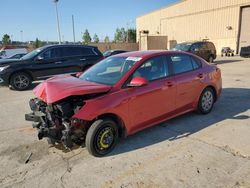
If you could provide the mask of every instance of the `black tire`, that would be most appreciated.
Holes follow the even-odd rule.
[[[198,106],[198,112],[202,114],[206,114],[210,113],[213,108],[213,107],[215,100],[215,96],[214,92],[212,88],[209,87],[205,89],[204,90],[201,95],[199,99]]]
[[[113,120],[108,118],[103,118],[105,119],[99,119],[94,122],[90,127],[87,133],[85,143],[87,149],[90,154],[96,157],[102,157],[106,155],[111,152],[114,148],[118,140],[118,126]],[[104,143],[104,139],[106,139],[106,143]]]
[[[15,73],[11,76],[10,80],[10,84],[13,89],[19,91],[21,91],[29,89],[32,83],[32,78],[27,73],[21,72],[17,72],[19,73]]]

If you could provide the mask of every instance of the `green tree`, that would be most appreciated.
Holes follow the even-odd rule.
[[[136,42],[136,29],[128,29],[127,33],[128,31],[127,37],[128,35],[128,40],[126,41],[134,43]]]
[[[83,44],[89,44],[92,40],[88,30],[86,29],[82,37],[83,41]]]
[[[4,34],[6,35],[3,35],[2,40],[3,45],[7,45],[11,43],[11,40],[9,35],[8,34]]]
[[[43,46],[43,42],[38,39],[37,37],[33,45],[35,47],[33,48],[38,48],[42,46]]]
[[[110,41],[109,37],[107,35],[104,40],[105,43],[109,43]]]
[[[121,33],[121,42],[126,42],[127,38],[127,30],[126,32],[125,28],[122,28],[120,29]]]
[[[95,43],[99,43],[99,38],[97,34],[95,34],[93,38],[93,42]]]
[[[122,34],[120,28],[117,28],[115,34],[114,38],[114,42],[121,42],[122,38]]]
[[[117,28],[115,34],[114,38],[114,42],[126,42],[127,34],[126,30],[124,29],[126,28]]]

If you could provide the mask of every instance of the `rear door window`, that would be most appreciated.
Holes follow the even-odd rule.
[[[200,61],[197,59],[193,57],[190,57],[192,62],[193,67],[194,71],[195,69],[199,69],[202,65]]]
[[[81,48],[79,47],[63,47],[62,49],[63,57],[77,56],[81,56],[82,54]]]
[[[190,56],[186,55],[172,55],[170,56],[171,60],[174,74],[179,74],[187,72],[194,70],[194,66],[193,63],[195,64],[192,60]]]
[[[82,47],[81,48],[82,55],[87,55],[85,56],[93,55],[97,55],[93,50],[92,48]]]

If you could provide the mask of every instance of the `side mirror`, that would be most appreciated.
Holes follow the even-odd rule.
[[[194,52],[198,52],[199,50],[200,49],[196,48],[195,47]]]
[[[148,84],[148,80],[144,79],[146,78],[140,77],[134,77],[128,85],[130,87],[139,87],[144,86]]]
[[[76,75],[77,78],[81,78],[79,77],[84,73],[82,72],[78,72]]]
[[[45,60],[44,59],[44,57],[43,57],[39,55],[40,56],[37,56],[36,60],[39,61]]]

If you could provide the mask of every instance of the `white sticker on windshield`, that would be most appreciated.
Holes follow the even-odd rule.
[[[139,57],[127,57],[126,60],[129,61],[135,61],[136,62],[141,60],[143,58]]]

